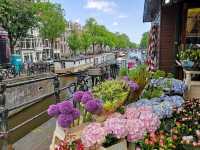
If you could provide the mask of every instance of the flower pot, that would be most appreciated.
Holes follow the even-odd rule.
[[[121,140],[120,142],[116,144],[106,148],[104,147],[102,147],[98,150],[127,150],[127,144],[126,140]]]
[[[187,60],[182,60],[181,63],[183,68],[186,68],[191,69],[193,67],[194,63],[193,61]]]

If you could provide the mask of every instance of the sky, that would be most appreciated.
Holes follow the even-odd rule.
[[[131,41],[134,42],[139,43],[143,33],[149,30],[151,25],[147,23],[143,23],[143,16],[144,0],[51,0],[54,2],[61,4],[62,6],[65,10],[65,16],[67,20],[69,20],[80,23],[82,25],[84,25],[86,20],[91,17],[95,18],[99,24],[105,25],[110,31],[115,32],[125,33],[129,36]]]

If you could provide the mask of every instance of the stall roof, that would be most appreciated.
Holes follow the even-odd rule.
[[[143,22],[151,22],[155,19],[157,12],[158,14],[160,4],[161,2],[161,0],[145,0],[144,9],[143,18]]]
[[[151,22],[153,21],[160,10],[160,6],[162,2],[162,0],[145,0],[144,9],[143,18],[143,22]],[[173,4],[183,1],[188,1],[186,0],[170,0],[170,3],[168,4]]]

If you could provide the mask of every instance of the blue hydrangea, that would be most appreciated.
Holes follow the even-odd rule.
[[[165,92],[169,93],[173,93],[175,96],[175,94],[179,95],[183,95],[186,91],[187,90],[187,86],[183,81],[171,78],[163,78],[159,79],[152,79],[149,84],[154,87],[159,86],[165,89]],[[167,88],[167,85],[170,81],[171,85],[172,86]]]
[[[160,117],[158,118],[170,118],[172,115],[173,111],[173,107],[171,103],[167,101],[163,101],[165,102],[161,102],[159,105],[155,105],[152,107],[155,114],[156,114]]]

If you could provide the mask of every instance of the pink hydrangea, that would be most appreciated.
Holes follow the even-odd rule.
[[[105,121],[104,124],[105,129],[107,130],[108,134],[112,134],[114,136],[119,139],[124,138],[126,137],[128,132],[127,133],[126,125],[126,121],[127,123],[126,119],[120,118],[114,117],[116,118],[110,118]]]
[[[131,119],[135,119],[139,117],[140,113],[137,108],[132,107],[134,108],[127,108],[124,115],[125,117],[125,118],[133,120]]]
[[[142,107],[138,110],[140,111],[140,116],[139,118],[142,122],[143,120],[144,126],[149,133],[154,132],[158,129],[160,125],[160,121],[158,116],[154,113],[153,112],[151,108],[147,107]]]
[[[84,147],[88,148],[92,147],[96,145],[101,145],[105,140],[105,136],[106,138],[107,133],[104,127],[102,127],[100,123],[92,123],[86,127],[83,131],[81,137],[82,145],[83,143]]]
[[[144,127],[144,123],[140,120],[138,119],[135,119],[131,120],[127,120],[126,127],[128,132],[127,139],[129,142],[135,142],[139,140],[143,139],[146,131]]]

